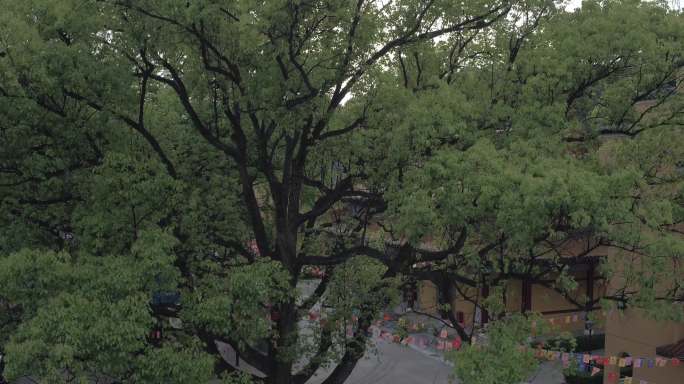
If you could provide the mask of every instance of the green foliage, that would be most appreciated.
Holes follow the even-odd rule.
[[[183,316],[193,324],[220,335],[224,335],[236,340],[242,340],[246,342],[253,342],[273,336],[271,326],[270,312],[269,308],[285,301],[292,297],[295,293],[289,285],[289,274],[282,270],[278,263],[262,261],[254,264],[231,269],[230,274],[224,277],[204,280],[184,303]]]
[[[127,382],[205,382],[213,378],[243,384],[252,378],[231,373],[215,350],[218,339],[249,350],[266,343],[270,354],[256,359],[279,372],[272,382],[291,382],[297,357],[313,357],[313,363],[332,364],[348,352],[364,352],[365,339],[345,336],[352,315],[369,319],[396,301],[398,282],[416,272],[411,265],[432,256],[427,273],[455,274],[477,286],[488,282],[492,294],[482,303],[491,313],[504,313],[505,282],[524,274],[550,278],[562,293],[577,287],[558,245],[590,237],[613,256],[599,268],[617,286],[610,300],[645,309],[656,318],[682,320],[684,313],[670,299],[681,296],[684,277],[673,267],[683,264],[684,245],[678,225],[684,220],[682,159],[684,155],[684,94],[671,86],[682,83],[684,24],[681,13],[666,10],[661,3],[631,0],[585,1],[582,10],[567,12],[555,1],[321,1],[191,1],[0,0],[0,235],[0,348],[6,355],[8,378],[29,374],[47,382],[101,375]],[[492,326],[489,345],[465,348],[457,360],[457,373],[466,383],[520,381],[532,366],[528,356],[511,352],[525,328],[515,319]],[[300,331],[297,324],[309,311],[296,283],[311,264],[327,273],[320,299],[328,325]],[[149,306],[154,293],[181,294],[181,305],[164,308]],[[169,315],[182,319],[182,329],[164,328]],[[148,337],[154,326],[162,326],[162,341]],[[437,257],[422,246],[451,250]],[[551,272],[536,263],[543,258]]]
[[[487,341],[483,344],[467,345],[453,355],[455,375],[465,384],[513,384],[522,382],[530,376],[537,367],[537,363],[531,351],[520,352],[520,348],[526,341],[531,331],[529,321],[521,316],[515,316],[508,319],[497,321],[491,324],[487,333]]]

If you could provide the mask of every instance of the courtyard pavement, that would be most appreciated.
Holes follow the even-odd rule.
[[[373,346],[369,347],[365,356],[358,363],[345,384],[459,384],[458,380],[453,378],[453,364],[444,360],[443,351],[437,350],[438,340],[438,334],[445,327],[433,319],[397,308],[386,313],[392,318],[378,323],[374,328]],[[407,319],[409,323],[423,323],[423,330],[411,332],[411,336],[426,341],[420,344],[403,345],[379,337],[378,333],[386,333],[393,334],[399,317]],[[564,384],[561,365],[556,362],[542,362],[539,369],[529,380],[528,384]],[[306,384],[321,384],[335,366],[320,369]],[[235,362],[235,353],[228,345],[223,344],[218,347],[228,362]],[[240,359],[240,368],[261,377],[259,372]],[[306,294],[313,290],[314,284],[309,283],[301,287]],[[310,327],[305,320],[299,325],[305,334]],[[447,329],[448,333],[447,341],[456,337],[454,329]]]
[[[370,353],[359,361],[356,367],[345,384],[459,384],[458,380],[452,377],[453,367],[436,357],[428,355],[413,348],[390,342],[378,341],[375,353]],[[561,372],[562,368],[558,362],[543,362],[536,373],[530,379],[529,384],[561,384],[565,382]],[[321,384],[333,367],[326,370],[321,370],[306,384]]]
[[[439,384],[458,383],[449,379],[453,368],[440,360],[425,355],[409,347],[394,343],[379,340],[376,345],[376,351],[369,353],[357,363],[356,367],[345,384],[426,384]],[[327,376],[331,369],[319,371],[307,384],[320,384]]]

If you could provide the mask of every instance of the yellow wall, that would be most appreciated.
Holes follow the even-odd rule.
[[[418,285],[418,299],[417,297],[418,306],[420,311],[432,314],[437,314],[437,288],[432,282],[428,281],[419,281],[417,285]]]
[[[606,356],[617,356],[624,352],[633,357],[650,358],[656,359],[656,347],[677,342],[684,338],[684,324],[671,322],[660,322],[646,318],[640,310],[629,309],[621,313],[616,311],[610,314],[606,324]],[[649,383],[666,384],[684,384],[684,364],[678,367],[668,366],[664,367],[644,368],[633,368],[633,382],[639,383],[639,380],[645,380]],[[604,383],[609,383],[606,376],[610,372],[617,372],[617,368],[608,366],[604,378]]]
[[[570,313],[550,314],[543,317],[547,318],[562,319],[554,326],[554,331],[579,331],[584,329],[583,309],[579,309],[572,303],[567,301],[564,297],[553,290],[538,284],[532,284],[532,311],[539,312],[566,310],[576,310]],[[437,314],[437,290],[434,284],[428,281],[421,281],[418,285],[418,300],[419,310],[433,314]],[[518,280],[512,280],[507,283],[506,304],[506,310],[511,313],[520,312],[522,305],[522,282]],[[471,302],[464,300],[458,292],[454,292],[455,299],[451,303],[451,307],[454,314],[459,311],[464,313],[464,322],[466,326],[472,325],[475,311],[475,307]],[[577,302],[584,303],[586,295],[586,282],[579,281],[577,290],[570,294]],[[603,281],[595,281],[594,297],[600,297],[605,291]],[[581,321],[565,323],[565,316],[571,316],[576,314],[580,317]],[[473,296],[477,293],[475,288],[469,288],[464,292],[469,296]],[[599,323],[594,329],[598,330],[602,328]]]

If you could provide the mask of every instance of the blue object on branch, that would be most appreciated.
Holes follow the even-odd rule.
[[[155,306],[163,306],[180,305],[180,292],[154,292],[152,296],[151,304]]]

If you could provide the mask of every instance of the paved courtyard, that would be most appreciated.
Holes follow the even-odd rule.
[[[378,341],[376,353],[370,353],[358,362],[356,367],[345,384],[370,384],[374,383],[387,384],[444,384],[453,383],[448,379],[452,372],[452,367],[437,359],[426,355],[409,347],[398,344],[382,341]],[[319,384],[325,379],[327,371],[321,371],[322,374],[313,377],[307,384]]]
[[[348,380],[345,384],[457,384],[460,382],[452,377],[453,367],[435,357],[413,348],[389,342],[379,341],[375,352],[360,360]],[[536,373],[530,379],[529,384],[561,384],[565,382],[560,364],[556,362],[543,362]],[[327,376],[328,370],[321,370],[318,376],[314,376],[307,384],[320,384]]]

